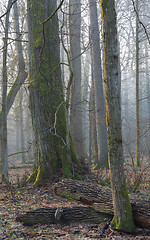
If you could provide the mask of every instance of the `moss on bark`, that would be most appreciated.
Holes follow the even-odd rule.
[[[54,15],[53,18],[44,25],[41,23],[56,9],[56,1],[36,0],[30,0],[28,3],[29,25],[29,33],[30,65],[30,81],[29,86],[30,100],[30,104],[35,143],[35,159],[36,163],[31,176],[28,181],[34,181],[35,185],[46,179],[53,179],[61,174],[63,178],[79,178],[78,174],[74,171],[74,164],[76,164],[80,167],[82,167],[74,150],[73,144],[71,141],[69,150],[66,141],[67,134],[66,125],[66,112],[63,91],[63,86],[61,78],[59,43],[59,31],[57,14]]]

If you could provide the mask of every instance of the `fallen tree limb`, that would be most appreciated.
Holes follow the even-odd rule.
[[[101,212],[102,213],[112,214],[113,216],[113,209],[112,198],[111,189],[99,186],[88,182],[84,182],[71,180],[65,180],[63,181],[55,184],[53,188],[56,194],[62,197],[82,202],[83,204],[87,204],[97,211]],[[134,220],[136,225],[150,229],[150,201],[141,199],[137,199],[139,198],[135,196],[130,196],[130,200],[132,207]]]
[[[15,220],[20,221],[27,225],[44,224],[64,223],[79,222],[98,223],[106,222],[113,217],[113,207],[112,200],[111,189],[99,186],[88,182],[84,182],[71,180],[64,180],[64,181],[57,183],[53,186],[54,191],[57,195],[73,200],[79,201],[84,204],[89,205],[88,207],[80,206],[67,207],[55,208],[41,208],[34,211],[27,212],[26,214],[18,216]],[[130,196],[130,200],[132,207],[134,220],[136,225],[150,229],[150,201],[143,200],[136,197]]]
[[[98,212],[93,209],[89,207],[75,206],[71,207],[67,207],[51,208],[41,208],[34,210],[36,211],[31,211],[17,217],[16,220],[22,222],[26,225],[45,224],[65,223],[80,222],[84,222],[98,224],[110,220],[112,216],[108,214]]]

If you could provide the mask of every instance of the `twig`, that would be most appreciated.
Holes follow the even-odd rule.
[[[133,5],[134,11],[135,11],[138,22],[141,24],[144,29],[145,33],[149,43],[150,45],[150,40],[147,30],[145,26],[140,19],[138,14],[136,8],[134,0],[131,0]]]
[[[14,153],[8,155],[8,157],[19,154],[24,153],[30,152],[29,151],[32,145],[32,144],[31,142],[27,150]]]
[[[7,14],[11,9],[13,5],[17,0],[14,0],[11,4],[7,11],[2,15],[1,14],[0,19],[4,17],[6,14],[7,16]]]

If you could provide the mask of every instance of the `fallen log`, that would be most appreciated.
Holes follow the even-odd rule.
[[[108,214],[102,213],[96,211],[90,207],[74,206],[70,207],[66,207],[52,208],[41,208],[37,209],[34,211],[26,212],[28,213],[18,216],[17,216],[16,220],[22,222],[26,225],[45,224],[67,223],[80,222],[84,222],[88,223],[99,224],[103,222],[106,222],[111,219],[112,216]]]
[[[112,214],[113,216],[113,211],[112,196],[111,189],[99,186],[100,185],[93,184],[88,182],[84,182],[72,180],[63,180],[62,182],[56,183],[53,187],[55,194],[56,194],[62,197],[82,202],[83,204],[87,204],[93,208],[93,209],[102,213],[108,214]],[[130,200],[132,207],[134,220],[136,225],[150,229],[150,200],[146,200],[140,199],[136,196],[134,196],[130,195]]]

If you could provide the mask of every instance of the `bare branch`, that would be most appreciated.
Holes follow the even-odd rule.
[[[144,30],[149,43],[150,45],[150,40],[147,30],[145,26],[140,19],[138,14],[136,8],[134,0],[131,0],[133,5],[134,10],[136,14],[137,19],[139,23],[140,24],[141,24]]]
[[[56,13],[61,7],[64,1],[65,0],[62,0],[58,6],[50,16],[41,23],[44,24],[50,20]]]
[[[10,6],[4,14],[0,16],[0,19],[4,17],[6,14],[7,16],[7,14],[11,9],[13,5],[17,0],[14,0],[11,4]]]

